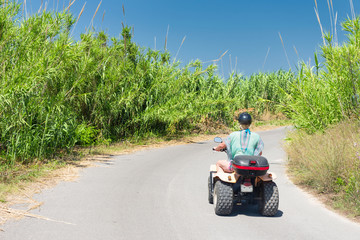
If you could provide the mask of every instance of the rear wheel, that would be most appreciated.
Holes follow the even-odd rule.
[[[213,197],[215,213],[218,215],[230,215],[232,211],[233,207],[233,191],[232,184],[220,181],[219,179],[215,184]]]
[[[211,178],[209,175],[208,182],[208,200],[210,204],[213,204],[213,194],[212,187],[213,189],[212,184]]]
[[[278,209],[279,201],[279,193],[278,188],[275,182],[270,181],[268,182],[263,182],[261,186],[261,199],[259,209],[261,214],[265,216],[273,216],[277,213]]]

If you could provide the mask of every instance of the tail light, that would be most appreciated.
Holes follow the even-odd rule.
[[[252,185],[251,180],[252,179],[245,179],[243,185],[247,187],[251,186]]]

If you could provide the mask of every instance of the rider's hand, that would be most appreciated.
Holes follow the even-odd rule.
[[[215,148],[213,148],[213,150],[218,151],[222,151],[226,149],[226,144],[225,143],[221,143]]]

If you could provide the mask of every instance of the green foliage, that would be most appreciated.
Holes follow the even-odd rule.
[[[255,108],[259,114],[260,114],[266,111],[277,112],[281,110],[285,100],[287,96],[287,92],[295,78],[295,74],[291,72],[278,71],[273,73],[260,73],[251,75],[249,78],[244,78],[237,76],[231,77],[227,84],[228,89],[228,96],[233,99],[241,103],[244,108]]]
[[[316,66],[315,73],[312,68],[304,64],[301,65],[300,70],[288,96],[286,111],[288,111],[289,115],[294,121],[296,127],[306,129],[306,131],[312,133],[318,131],[322,131],[333,124],[349,118],[360,118],[360,101],[359,97],[360,85],[360,23],[360,18],[352,20],[349,19],[342,24],[343,28],[348,34],[348,42],[340,46],[332,43],[332,39],[330,35],[326,35],[327,44],[321,48],[324,62],[320,65],[318,61],[317,55],[315,55]]]
[[[78,138],[77,143],[78,143],[84,146],[88,146],[96,142],[96,138],[97,138],[99,132],[96,128],[92,126],[88,126],[84,123],[77,125],[77,127],[75,133]]]
[[[24,19],[19,12],[20,6],[13,2],[0,7],[0,141],[2,154],[10,165],[19,162],[31,162],[34,158],[41,159],[50,157],[64,150],[70,151],[76,145],[90,146],[96,144],[113,142],[136,137],[177,135],[197,129],[207,129],[200,126],[209,124],[233,126],[234,112],[240,108],[256,108],[257,114],[266,111],[277,112],[277,106],[282,103],[286,91],[294,76],[289,72],[253,75],[249,78],[234,74],[226,83],[215,74],[215,66],[204,67],[200,61],[194,61],[181,68],[177,62],[172,63],[170,53],[143,49],[136,45],[132,40],[131,28],[124,26],[120,39],[111,38],[104,32],[90,32],[82,34],[76,43],[68,34],[75,21],[69,12],[43,12]],[[277,91],[280,87],[285,91]]]

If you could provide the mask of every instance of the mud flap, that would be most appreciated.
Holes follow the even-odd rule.
[[[258,177],[259,178],[263,181],[265,181],[263,182],[273,181],[277,178],[276,174],[275,174],[271,172],[267,172],[266,174]]]

